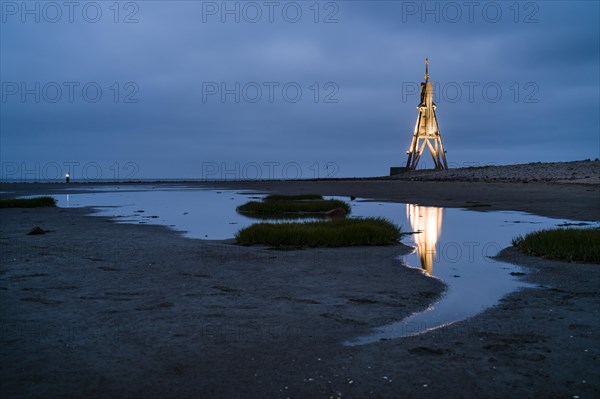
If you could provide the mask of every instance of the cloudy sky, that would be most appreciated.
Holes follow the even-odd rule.
[[[70,170],[75,178],[271,178],[371,176],[388,174],[390,166],[404,166],[417,113],[418,87],[423,78],[425,57],[429,57],[441,132],[450,166],[575,160],[599,157],[600,107],[599,2],[461,2],[366,1],[228,2],[168,1],[108,2],[2,2],[0,70],[1,90],[0,133],[2,178],[55,178]],[[425,157],[422,166],[432,166],[431,160]]]

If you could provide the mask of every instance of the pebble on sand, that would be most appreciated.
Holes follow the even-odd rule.
[[[29,235],[41,235],[46,233],[46,231],[39,226],[35,225],[37,226],[32,227],[32,229],[26,234]]]

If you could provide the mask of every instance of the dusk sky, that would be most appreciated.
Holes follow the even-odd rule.
[[[1,2],[0,51],[1,94],[0,131],[2,178],[56,178],[71,170],[74,180],[85,178],[295,178],[369,176],[388,175],[390,166],[404,166],[417,114],[418,86],[423,79],[425,57],[429,57],[440,128],[450,167],[475,165],[578,160],[599,157],[600,147],[600,53],[599,5],[598,1],[538,2],[434,2],[368,1],[228,2],[174,1],[105,2]],[[420,166],[433,167],[428,153]]]

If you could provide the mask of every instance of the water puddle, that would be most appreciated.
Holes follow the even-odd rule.
[[[163,187],[145,186],[121,186],[89,188],[90,193],[53,194],[59,207],[93,207],[96,212],[92,215],[111,217],[118,223],[164,225],[182,233],[185,237],[212,240],[232,239],[237,231],[256,222],[255,220],[236,213],[236,207],[254,198],[261,198],[262,196],[237,191],[204,189],[174,186]]]
[[[439,279],[447,285],[447,289],[440,300],[424,311],[416,313],[403,320],[375,328],[372,334],[356,338],[343,344],[352,346],[373,343],[383,339],[392,339],[419,334],[469,318],[498,303],[503,296],[528,285],[517,277],[524,273],[519,267],[490,259],[502,249],[510,245],[513,237],[537,230],[567,225],[582,226],[582,223],[548,218],[517,212],[502,211],[480,212],[461,209],[432,207],[357,199],[351,202],[353,217],[384,217],[402,227],[402,231],[416,233],[404,237],[403,242],[416,248],[411,254],[401,257],[402,262],[409,267],[418,268],[429,277]],[[247,192],[181,187],[127,186],[106,187],[86,193],[69,193],[54,195],[59,207],[94,207],[97,211],[94,215],[111,217],[120,223],[149,224],[165,225],[183,233],[185,237],[216,240],[233,238],[238,230],[258,221],[236,213],[236,206],[263,196]],[[589,222],[582,227],[599,226],[599,223]],[[348,198],[333,197],[348,201]]]
[[[400,321],[375,328],[373,333],[345,342],[349,346],[362,345],[384,340],[416,335],[460,321],[476,315],[484,310],[497,304],[502,297],[518,289],[531,286],[517,277],[525,272],[517,266],[492,259],[501,249],[510,246],[513,237],[537,230],[551,228],[569,223],[562,220],[553,219],[517,212],[504,211],[478,212],[461,209],[447,209],[410,204],[359,202],[354,204],[353,213],[365,216],[383,216],[403,226],[403,231],[417,231],[402,242],[416,247],[412,253],[401,258],[406,266],[419,268],[428,276],[439,279],[447,285],[447,289],[440,300],[424,311],[416,313]],[[576,225],[598,226],[598,223],[590,222]]]

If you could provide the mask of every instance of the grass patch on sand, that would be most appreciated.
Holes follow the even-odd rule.
[[[48,207],[56,207],[56,202],[54,198],[48,196],[39,197],[22,199],[8,198],[10,199],[0,199],[0,208],[25,208]]]
[[[396,244],[399,240],[401,235],[400,228],[394,224],[382,218],[361,218],[359,219],[336,219],[328,221],[316,221],[300,223],[258,223],[241,230],[236,234],[236,240],[239,244],[246,245],[260,244],[278,247],[335,247],[389,245]]]
[[[600,228],[587,229],[558,228],[556,229],[545,230],[529,233],[524,237],[520,236],[513,238],[512,245],[527,254],[531,255],[540,256],[550,259],[558,259],[570,261],[579,261],[593,263],[600,263]]]
[[[271,196],[262,201],[252,201],[237,207],[237,211],[242,214],[247,216],[259,218],[283,218],[306,217],[321,216],[328,211],[337,208],[343,208],[348,215],[350,212],[350,205],[344,201],[331,199],[327,200],[320,196],[310,195],[312,197],[320,197],[317,199],[307,198],[303,195],[301,196]]]

